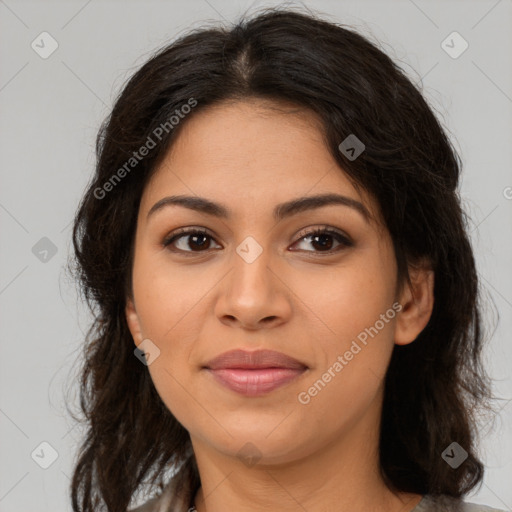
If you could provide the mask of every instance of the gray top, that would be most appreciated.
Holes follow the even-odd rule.
[[[127,512],[193,512],[196,510],[193,505],[193,501],[194,497],[189,490],[185,490],[181,493],[176,493],[174,483],[172,480],[159,497],[151,499],[141,506]],[[477,504],[468,503],[452,498],[445,496],[438,496],[424,495],[422,499],[411,512],[507,512],[507,511],[493,508]]]
[[[445,496],[434,497],[429,495],[424,495],[420,502],[418,504],[411,512],[506,512],[506,511],[485,506],[477,504],[468,503],[452,498]]]

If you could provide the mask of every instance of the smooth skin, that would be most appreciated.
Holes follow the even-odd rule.
[[[358,192],[330,154],[322,138],[318,119],[313,114],[281,103],[252,99],[221,103],[192,115],[144,190],[137,223],[133,271],[133,296],[127,299],[126,318],[136,346],[148,338],[161,352],[148,367],[157,391],[168,408],[189,433],[203,484],[195,497],[197,512],[254,511],[271,510],[290,511],[410,512],[421,499],[419,494],[392,493],[385,485],[378,470],[378,447],[384,376],[395,344],[411,344],[426,325],[432,312],[434,274],[427,266],[413,271],[413,290],[406,286],[397,296],[397,265],[389,232],[384,228],[376,202],[362,191]],[[278,350],[305,363],[309,367],[301,376],[262,397],[246,397],[218,384],[203,367],[211,358],[234,348]],[[299,402],[298,394],[308,390],[348,349],[360,333],[374,324],[397,300],[402,308],[307,405]],[[372,216],[369,221],[356,209],[339,203],[297,212],[276,222],[273,207],[296,198],[334,192],[361,202]],[[167,205],[147,216],[152,206],[166,196],[199,196],[221,205],[231,213],[227,219],[179,205]],[[236,250],[249,235],[263,250],[250,264]],[[179,229],[193,227],[208,231],[206,236],[183,235],[165,247],[164,242]],[[331,234],[307,235],[315,229],[328,227],[344,235],[353,245],[340,242]],[[246,444],[256,457],[249,462],[238,454]]]

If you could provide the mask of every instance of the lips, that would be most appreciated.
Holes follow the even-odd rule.
[[[303,374],[308,369],[306,365],[295,359],[279,352],[268,350],[249,351],[241,350],[233,350],[222,354],[208,362],[204,367],[215,379],[220,384],[240,394],[248,396],[260,396],[283,386]]]

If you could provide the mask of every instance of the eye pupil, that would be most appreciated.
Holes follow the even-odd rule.
[[[197,247],[202,248],[208,245],[208,244],[207,240],[208,236],[204,234],[193,234],[195,235],[190,235],[190,239],[194,241],[191,243]],[[202,242],[198,243],[195,241],[198,239],[202,239]],[[192,244],[191,247],[192,249]]]
[[[313,244],[319,243],[319,244],[322,249],[327,249],[327,250],[331,249],[333,244],[332,241],[332,235],[326,234],[318,234],[313,236]],[[320,242],[319,241],[320,239],[324,241]],[[327,236],[327,242],[325,239]]]

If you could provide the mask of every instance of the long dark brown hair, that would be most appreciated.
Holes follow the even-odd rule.
[[[327,21],[313,13],[282,9],[266,9],[254,17],[243,17],[232,27],[217,26],[194,30],[155,53],[127,82],[97,136],[97,166],[76,214],[73,232],[74,258],[70,267],[95,318],[85,340],[83,369],[80,382],[80,413],[87,428],[74,470],[71,488],[72,505],[74,512],[125,512],[133,496],[143,488],[161,489],[169,469],[187,463],[186,484],[197,490],[199,480],[188,433],[161,401],[146,367],[134,355],[134,345],[125,317],[126,298],[131,295],[131,274],[134,238],[138,209],[144,186],[186,122],[199,111],[221,101],[255,98],[283,101],[315,113],[322,122],[326,146],[352,182],[375,198],[393,241],[400,283],[410,283],[408,265],[427,260],[435,272],[435,303],[430,322],[412,344],[395,347],[386,377],[380,441],[380,471],[390,489],[421,494],[444,494],[459,498],[483,480],[483,465],[476,455],[476,414],[490,403],[490,382],[480,361],[483,338],[477,275],[468,233],[468,220],[461,207],[458,191],[461,160],[420,90],[394,61],[365,37],[343,25]],[[465,462],[454,470],[440,455],[454,440],[469,453]],[[339,144],[352,133],[366,145],[362,154],[353,161],[340,151]],[[142,158],[130,161],[143,145],[148,145],[148,136],[157,144]],[[179,122],[169,124],[170,117],[181,113]],[[196,102],[192,109],[182,108],[192,100]]]

